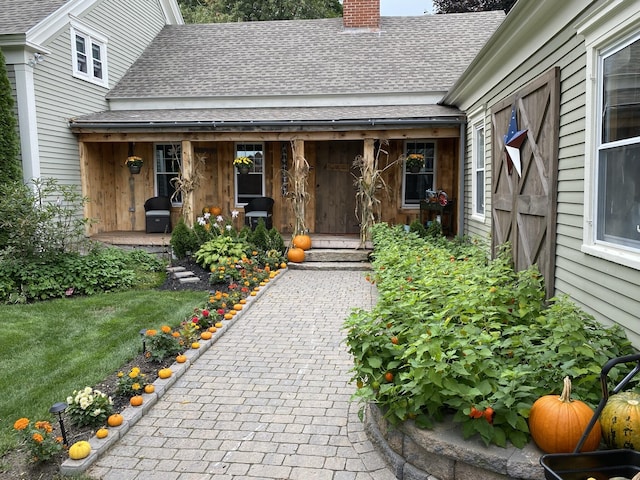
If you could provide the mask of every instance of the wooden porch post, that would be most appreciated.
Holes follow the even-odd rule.
[[[304,140],[292,139],[293,167],[290,195],[292,199],[292,204],[295,221],[293,232],[293,236],[307,233],[306,221],[307,221],[306,203],[308,198],[307,184],[309,167],[304,155]]]
[[[185,139],[182,143],[182,170],[183,184],[189,185],[191,182],[195,180],[194,175],[193,146],[192,142]],[[190,227],[193,227],[195,221],[193,208],[195,199],[194,190],[193,188],[189,188],[183,191],[182,206],[182,210],[185,223]]]

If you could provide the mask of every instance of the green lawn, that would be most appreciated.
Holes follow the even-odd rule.
[[[17,418],[27,417],[33,420],[51,419],[48,410],[52,404],[66,399],[74,390],[97,384],[139,353],[141,348],[140,330],[144,328],[158,328],[164,324],[175,326],[192,312],[194,307],[204,305],[207,298],[205,292],[180,292],[145,290],[131,290],[126,292],[102,294],[84,298],[62,299],[26,305],[2,306],[0,310],[0,323],[2,330],[0,337],[0,362],[2,374],[0,378],[0,455],[17,444],[12,425]]]

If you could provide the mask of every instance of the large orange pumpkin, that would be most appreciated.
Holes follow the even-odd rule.
[[[303,234],[302,235],[298,235],[294,236],[293,240],[293,244],[294,246],[303,250],[309,250],[311,247],[311,239],[309,235]]]
[[[530,411],[529,420],[529,428],[533,439],[540,449],[547,453],[572,453],[577,445],[592,417],[595,412],[586,404],[578,400],[571,400],[571,382],[569,377],[565,377],[563,390],[561,395],[546,395],[535,401]],[[601,437],[601,427],[597,421],[584,443],[581,452],[595,451],[599,446]]]
[[[143,398],[141,395],[137,395],[130,398],[130,405],[135,407],[140,406],[141,406],[143,402]]]
[[[212,206],[214,207],[210,207],[209,210],[210,214],[214,217],[221,215],[222,211],[222,209],[221,208],[217,206]]]
[[[305,257],[305,251],[300,248],[299,248],[293,247],[295,248],[290,248],[287,253],[287,257],[290,262],[297,263],[301,263],[304,261]]]

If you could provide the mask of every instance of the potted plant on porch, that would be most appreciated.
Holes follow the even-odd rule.
[[[253,165],[253,161],[250,157],[242,156],[234,159],[233,165],[237,168],[240,174],[248,174],[250,169]]]
[[[424,155],[417,153],[412,153],[406,156],[405,162],[406,164],[406,169],[412,173],[418,173],[424,165]]]
[[[139,174],[141,168],[143,164],[143,159],[138,156],[132,155],[126,158],[125,164],[129,169],[131,174]]]

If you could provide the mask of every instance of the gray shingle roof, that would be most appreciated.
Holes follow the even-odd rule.
[[[250,96],[353,94],[378,94],[422,92],[445,92],[452,85],[504,18],[504,12],[482,12],[476,13],[406,17],[382,17],[380,33],[355,33],[343,30],[341,18],[332,19],[209,24],[171,25],[166,27],[108,95],[109,99]]]
[[[124,127],[128,124],[166,124],[197,123],[216,124],[217,127],[224,127],[223,123],[246,122],[288,122],[297,123],[312,122],[350,121],[396,119],[428,118],[435,117],[441,121],[445,118],[449,118],[453,121],[464,115],[456,108],[438,105],[403,105],[399,106],[339,107],[256,108],[196,109],[174,110],[135,110],[107,111],[83,116],[71,122],[74,127],[83,127],[89,125],[119,124]]]
[[[69,0],[0,0],[0,35],[15,34],[25,33],[31,28],[64,5]]]

